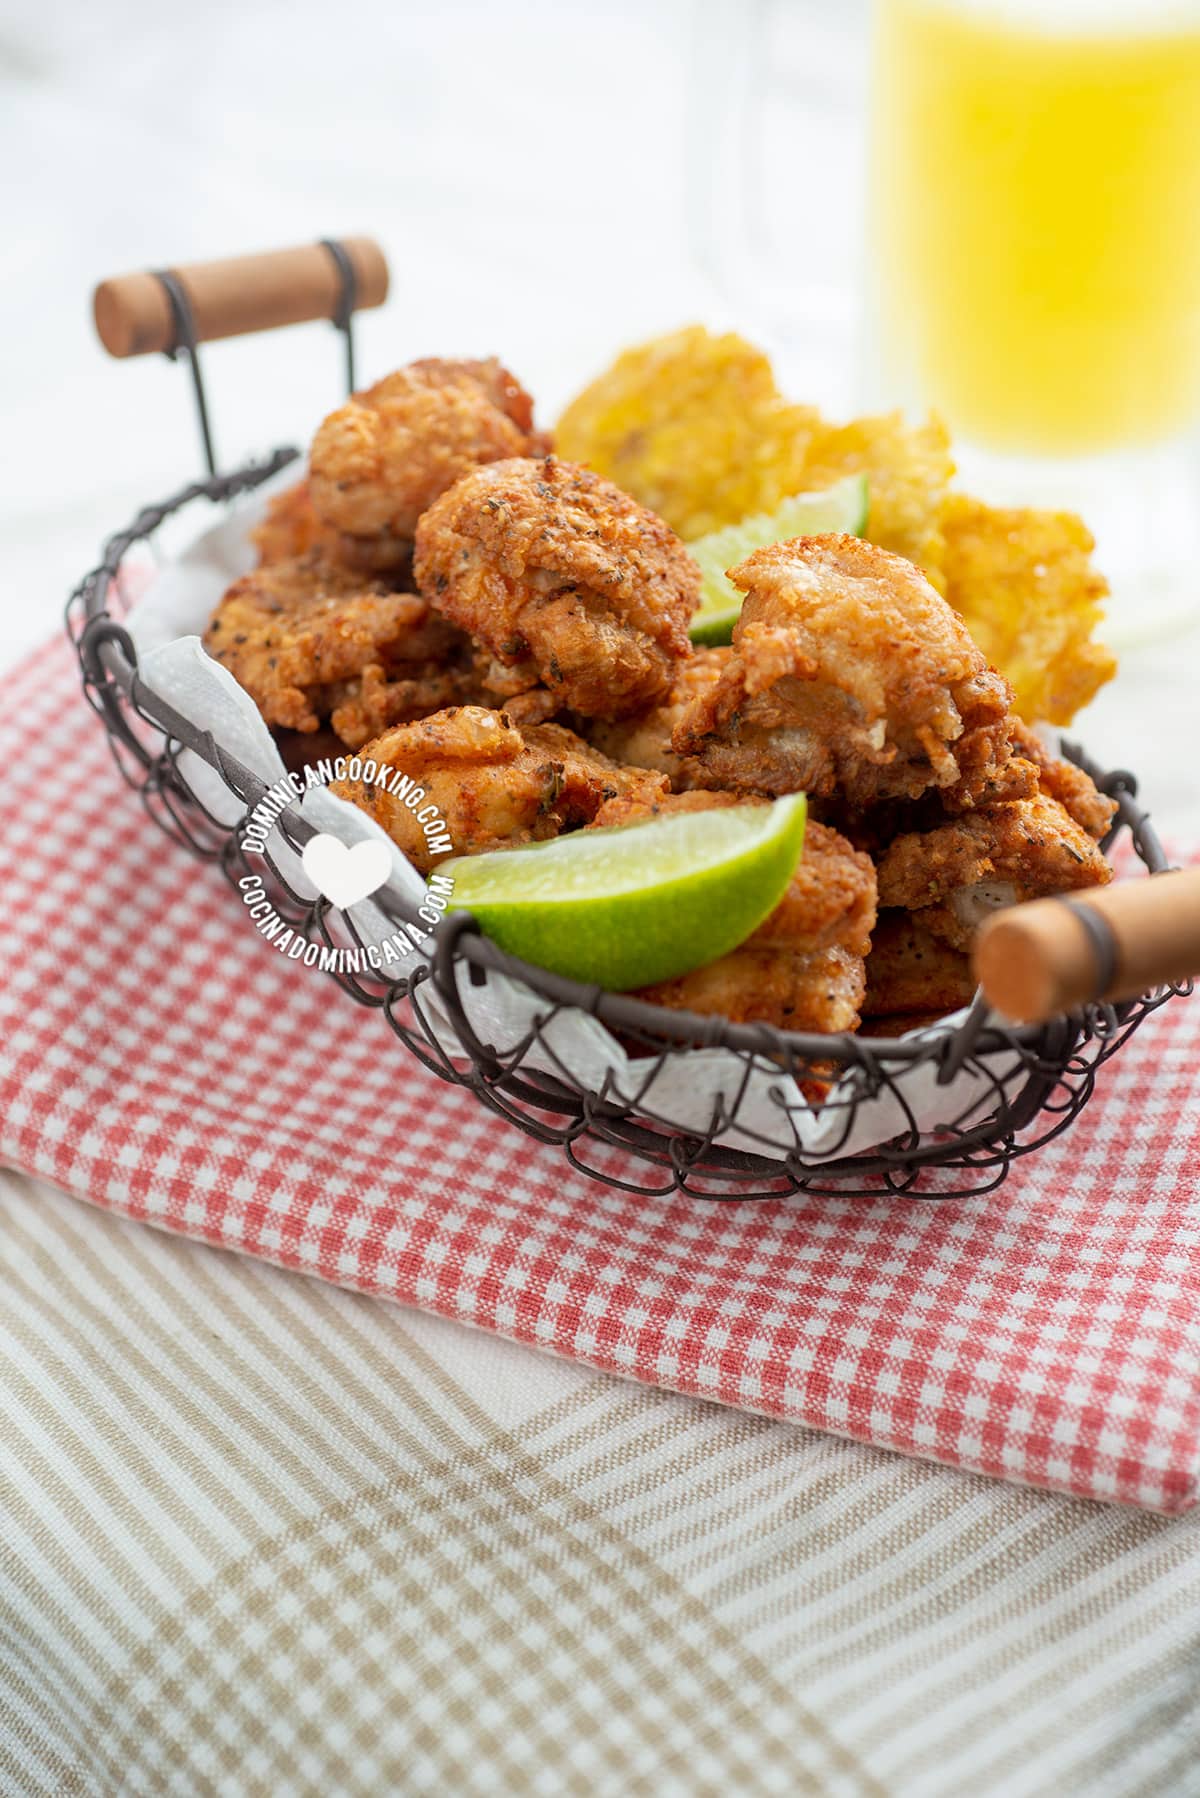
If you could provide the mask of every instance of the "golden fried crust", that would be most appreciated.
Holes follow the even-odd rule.
[[[881,904],[919,913],[922,923],[939,938],[964,951],[970,948],[979,921],[996,906],[1107,883],[1113,877],[1109,866],[1093,840],[1052,796],[1040,793],[1032,798],[976,810],[927,832],[910,832],[896,839],[877,861]]]
[[[862,1012],[871,1018],[920,1014],[926,1021],[969,1003],[975,987],[967,955],[934,937],[917,917],[905,911],[883,911],[879,914],[866,964],[866,992]]]
[[[934,788],[917,800],[879,804],[864,811],[842,806],[836,798],[821,802],[821,815],[841,827],[856,845],[878,855],[897,837],[912,832],[927,832],[968,810],[991,808],[1005,802],[1036,798],[1041,794],[1057,800],[1079,826],[1098,842],[1107,834],[1117,803],[1100,792],[1084,770],[1050,752],[1031,729],[1013,713],[1007,722],[1011,753],[1007,761],[983,770],[972,763],[961,742],[955,747],[961,763],[966,763],[959,781],[951,788]]]
[[[604,828],[628,824],[659,816],[722,809],[748,803],[763,804],[767,801],[744,798],[732,793],[700,791],[689,791],[677,794],[665,790],[660,794],[648,798],[642,795],[619,795],[607,801],[592,821],[594,828]]]
[[[309,483],[304,481],[271,498],[262,521],[249,534],[257,549],[260,566],[266,566],[317,550],[342,567],[369,577],[386,574],[388,587],[411,591],[412,541],[394,541],[388,537],[357,538],[333,529],[319,518],[313,508]]]
[[[669,778],[673,789],[680,792],[703,784],[703,770],[694,758],[677,755],[671,747],[673,731],[690,703],[712,692],[733,652],[729,646],[694,649],[688,658],[678,664],[672,689],[659,705],[622,720],[588,720],[582,733],[613,759],[663,771]]]
[[[355,750],[396,724],[417,721],[448,706],[471,702],[479,697],[479,682],[469,660],[459,664],[443,665],[433,661],[403,664],[392,674],[380,663],[368,665],[357,678],[325,688],[314,702],[321,711],[327,710],[332,728],[342,744]]]
[[[803,942],[814,947],[836,945],[865,958],[876,918],[877,888],[874,868],[870,856],[858,851],[837,831],[810,819],[806,827],[804,849],[784,898],[749,940],[754,945],[782,947]]]
[[[1015,752],[1035,765],[1039,790],[1058,801],[1081,828],[1098,841],[1106,835],[1117,808],[1116,801],[1100,792],[1083,768],[1053,754],[1030,727],[1014,716],[1011,722],[1011,737]]]
[[[688,626],[699,592],[699,570],[669,528],[616,487],[589,470],[548,458],[500,461],[466,475],[423,515],[417,530],[415,572],[420,590],[440,612],[474,637],[527,688],[540,682],[560,704],[586,717],[615,718],[653,704],[670,692],[677,665],[689,652]]]
[[[254,700],[267,724],[311,732],[321,723],[321,691],[361,675],[366,668],[391,656],[402,660],[407,639],[419,653],[438,638],[442,628],[418,595],[394,592],[330,561],[319,549],[304,556],[262,567],[234,582],[219,605],[203,639],[207,652],[225,665]]]
[[[335,550],[338,534],[322,523],[313,509],[308,482],[304,480],[271,497],[260,522],[249,534],[258,553],[259,565],[264,566],[302,556],[319,547],[332,556]]]
[[[494,359],[483,361],[427,359],[409,364],[353,398],[323,421],[312,444],[310,484],[313,507],[321,522],[350,539],[350,560],[355,551],[373,567],[388,567],[408,556],[420,513],[467,471],[480,464],[544,451],[546,439],[533,428],[531,399],[515,378]]]
[[[1011,754],[1006,727],[1010,691],[971,640],[962,622],[911,563],[852,536],[802,537],[757,551],[729,574],[747,596],[734,635],[734,654],[714,688],[688,706],[673,734],[673,751],[699,759],[708,784],[774,794],[802,790],[820,797],[837,793],[851,809],[991,779]]]
[[[779,1028],[828,1033],[855,1029],[865,986],[864,961],[876,915],[876,883],[872,862],[829,827],[810,821],[803,851],[786,894],[773,912],[741,946],[711,964],[641,990],[637,996],[669,1007],[744,1021],[768,1022]],[[717,809],[744,803],[766,803],[725,793],[693,791],[654,798],[622,796],[605,804],[593,819],[593,828],[631,823],[659,815]]]
[[[527,745],[559,757],[563,768],[563,786],[560,806],[563,828],[568,829],[589,823],[603,804],[624,796],[651,802],[666,794],[666,783],[660,772],[616,763],[560,723],[544,722],[520,727]]]
[[[451,854],[469,854],[546,839],[588,822],[605,801],[624,792],[652,795],[664,789],[662,776],[643,770],[617,768],[569,731],[549,723],[520,730],[505,713],[477,706],[449,708],[415,723],[399,725],[363,747],[360,759],[403,773],[424,790],[426,803],[437,807],[454,847],[431,852],[425,830],[402,796],[384,790],[379,781],[340,781],[329,789],[368,812],[395,841],[415,867],[424,873]]]
[[[942,815],[954,815],[977,808],[1034,796],[1042,789],[1038,767],[1018,752],[1016,739],[1009,730],[1008,737],[1010,752],[1007,756],[991,731],[969,731],[955,744],[955,755],[959,765],[959,776],[952,786],[931,788],[915,805],[930,814],[926,822],[937,823]]]
[[[638,991],[634,996],[648,1002],[703,1015],[720,1015],[735,1023],[752,1022],[766,1023],[780,1029],[826,1034],[856,1030],[865,989],[865,971],[862,957],[836,945],[810,950],[767,948],[746,944],[705,967]]]

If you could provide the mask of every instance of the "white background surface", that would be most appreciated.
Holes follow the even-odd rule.
[[[103,274],[367,229],[379,235],[391,258],[394,294],[386,310],[360,320],[360,373],[370,378],[415,354],[498,352],[535,391],[545,418],[622,343],[695,318],[761,329],[743,276],[732,300],[705,273],[704,243],[722,242],[723,221],[698,230],[695,181],[690,228],[688,172],[717,134],[709,100],[695,97],[697,63],[724,65],[723,19],[735,46],[753,7],[677,0],[511,0],[507,3],[313,5],[310,0],[215,0],[189,7],[111,0],[90,6],[10,0],[0,17],[0,164],[7,173],[0,287],[4,444],[0,668],[56,628],[66,590],[95,557],[103,536],[196,471],[198,454],[185,375],[158,357],[118,364],[104,357],[91,332],[89,289]],[[1117,683],[1082,718],[1077,729],[1101,760],[1135,767],[1165,830],[1200,837],[1200,790],[1196,770],[1200,633],[1128,655]],[[854,107],[865,57],[864,7],[792,3],[785,7],[790,65],[772,64],[798,112],[832,108],[845,135],[838,180],[808,165],[795,169],[797,229],[812,246],[813,286],[828,315],[829,265],[844,266],[846,197],[862,146]],[[328,325],[211,347],[205,359],[219,458],[224,462],[306,435],[340,392],[340,345]],[[819,322],[786,344],[783,365],[799,398],[853,385],[846,329],[821,338]]]

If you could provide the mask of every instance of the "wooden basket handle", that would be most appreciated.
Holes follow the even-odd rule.
[[[166,271],[180,284],[189,303],[197,343],[319,319],[337,319],[343,302],[343,279],[336,256],[325,244],[316,244],[191,265]],[[176,320],[167,289],[156,274],[143,272],[106,279],[97,286],[92,299],[97,334],[108,353],[119,358],[169,351],[177,346]],[[361,236],[339,240],[354,274],[354,310],[380,307],[388,294],[389,274],[387,260],[375,239]]]
[[[1038,1022],[1091,1001],[1130,999],[1153,988],[1200,975],[1200,869],[1196,869],[1125,882],[1060,899],[1043,899],[1011,907],[987,920],[977,934],[973,958],[974,972],[987,1000],[1000,1012],[1016,1022]]]

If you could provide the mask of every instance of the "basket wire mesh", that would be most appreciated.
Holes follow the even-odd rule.
[[[1167,988],[1118,1005],[1098,1003],[1040,1026],[1009,1027],[991,1016],[979,995],[955,1029],[904,1039],[809,1035],[674,1011],[570,981],[508,955],[483,935],[469,913],[450,913],[438,928],[431,952],[397,981],[367,973],[330,972],[351,1000],[380,1012],[395,1035],[436,1076],[468,1089],[493,1111],[541,1142],[559,1146],[573,1167],[631,1192],[655,1196],[676,1190],[711,1199],[765,1198],[803,1191],[865,1197],[887,1192],[937,1200],[990,1190],[1002,1182],[1015,1158],[1035,1150],[1069,1127],[1093,1092],[1098,1070],[1148,1015],[1180,989]],[[160,557],[161,527],[199,506],[225,504],[255,489],[299,456],[288,447],[230,473],[195,482],[164,502],[146,507],[109,543],[68,601],[67,626],[78,655],[85,695],[104,725],[118,768],[161,830],[235,882],[247,871],[240,835],[267,784],[146,685],[126,626],[123,568],[135,547]],[[672,1116],[654,1092],[665,1058],[689,1047],[726,1049],[737,1070],[701,1128]],[[553,1023],[571,1007],[590,1013],[619,1038],[634,1072],[631,1086],[586,1086],[555,1050]],[[1150,875],[1168,864],[1128,772],[1102,772],[1075,746],[1067,752],[1118,804],[1105,849],[1125,834]],[[469,999],[489,973],[509,974],[540,1000],[530,1027],[503,1044],[479,1032]],[[352,918],[298,893],[269,856],[271,901],[297,933],[326,946],[361,943]],[[981,1105],[976,1084],[966,1110],[930,1135],[918,1127],[903,1077],[924,1062],[946,1089],[959,1073],[971,1073],[996,1103]],[[838,1142],[815,1159],[801,1144],[783,1076],[827,1090],[821,1116],[838,1119]],[[246,808],[237,823],[221,822],[196,796],[179,764],[186,748],[214,769]],[[895,1102],[902,1125],[885,1144],[860,1153],[846,1147],[860,1106],[886,1094]],[[747,1093],[768,1078],[790,1146],[747,1119]],[[412,905],[389,884],[373,900],[396,926],[416,922]],[[290,848],[300,853],[314,828],[296,812],[284,812],[278,827]],[[437,1013],[453,1027],[453,1054]]]

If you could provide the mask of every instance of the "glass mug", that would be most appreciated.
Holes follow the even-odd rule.
[[[939,411],[951,427],[962,485],[995,502],[1067,507],[1081,512],[1098,537],[1098,560],[1115,587],[1108,634],[1120,647],[1200,617],[1200,0],[875,0],[872,26],[851,6],[840,58],[858,57],[863,79],[857,84],[822,51],[821,9],[802,0],[768,0],[725,8],[713,1],[701,11],[699,42],[712,63],[714,34],[727,34],[726,69],[753,71],[739,83],[710,75],[704,113],[718,121],[714,142],[742,161],[743,189],[765,185],[753,172],[788,164],[779,136],[766,158],[755,120],[792,111],[802,190],[823,184],[834,157],[843,168],[861,148],[857,259],[839,249],[840,307],[856,321],[855,405]],[[794,194],[795,266],[785,267],[763,234],[729,222],[731,186],[726,169],[721,197],[727,270],[736,271],[740,314],[785,345],[784,369],[814,359],[811,341],[787,356],[832,311],[819,236],[803,230],[803,191]],[[842,96],[838,130],[816,167],[811,154],[815,94]],[[779,55],[788,35],[813,53]],[[712,151],[708,186],[714,193],[721,157]],[[828,334],[825,355],[841,355],[843,342]]]

